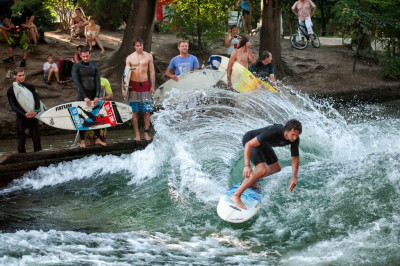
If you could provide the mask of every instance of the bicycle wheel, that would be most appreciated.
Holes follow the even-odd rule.
[[[312,47],[319,48],[320,46],[320,41],[318,35],[314,33],[314,39],[311,39],[311,44],[314,46]]]
[[[305,49],[308,45],[308,41],[306,40],[302,40],[302,38],[299,34],[298,32],[294,33],[290,36],[290,42],[293,47],[297,49],[301,50]]]
[[[241,16],[240,15],[237,23],[238,33],[239,33],[243,32],[244,28],[244,18]]]

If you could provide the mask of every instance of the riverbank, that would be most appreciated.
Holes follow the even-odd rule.
[[[354,58],[350,56],[351,49],[346,45],[342,45],[341,38],[321,38],[321,48],[315,48],[310,45],[307,49],[300,51],[291,47],[288,38],[281,40],[281,52],[283,60],[293,71],[294,75],[290,77],[277,77],[284,85],[291,86],[294,90],[306,93],[313,97],[332,98],[348,101],[356,100],[369,101],[383,101],[400,99],[400,81],[387,81],[380,78],[381,68],[377,65],[359,60],[354,73],[352,71]],[[76,100],[76,89],[70,77],[64,85],[58,85],[54,80],[50,86],[42,80],[42,67],[48,55],[52,54],[55,59],[64,58],[72,58],[76,50],[76,45],[85,43],[85,39],[74,39],[65,34],[53,32],[46,32],[46,44],[39,44],[28,56],[26,71],[27,82],[34,84],[42,100],[49,108],[59,104]],[[0,102],[5,107],[0,114],[0,139],[10,139],[15,138],[15,114],[9,106],[6,94],[6,89],[12,85],[12,79],[5,78],[7,71],[16,67],[21,59],[21,51],[17,48],[14,53],[16,64],[7,64],[1,63],[0,74],[1,91],[0,96]],[[176,45],[179,40],[175,34],[166,34],[154,33],[152,41],[152,53],[154,57],[156,72],[156,86],[166,81],[164,73],[171,58],[179,54]],[[119,31],[110,32],[102,31],[101,39],[107,52],[102,56],[98,48],[94,49],[91,60],[99,65],[101,71],[107,68],[107,61],[119,47],[122,42],[123,32]],[[206,66],[210,54],[225,54],[226,50],[222,41],[209,47],[208,53],[199,54],[193,53],[199,58],[200,66]],[[121,73],[113,73],[108,78],[114,92],[114,100],[122,102],[122,96],[120,92],[121,82]],[[50,135],[66,133],[43,125],[41,135]],[[258,57],[259,41],[259,36],[251,36],[252,48],[253,53]],[[7,58],[6,49],[1,49],[0,58]]]

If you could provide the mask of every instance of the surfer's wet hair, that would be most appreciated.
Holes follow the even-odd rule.
[[[301,135],[302,131],[302,124],[298,121],[299,120],[293,119],[287,122],[285,126],[285,130],[291,131],[292,129],[297,130],[298,130]]]
[[[16,75],[21,72],[24,72],[24,69],[21,67],[17,67],[13,72],[14,75]]]

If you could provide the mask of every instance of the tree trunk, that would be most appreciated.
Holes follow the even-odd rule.
[[[130,13],[127,22],[122,43],[119,49],[110,59],[107,63],[108,66],[111,66],[103,72],[103,76],[107,76],[114,72],[115,73],[122,73],[125,66],[125,61],[128,55],[134,52],[134,47],[133,42],[136,37],[142,38],[144,42],[144,51],[150,52],[151,50],[152,36],[155,18],[157,0],[133,0]]]
[[[260,31],[260,39],[259,58],[262,52],[266,50],[270,51],[273,57],[273,61],[272,62],[275,68],[277,76],[280,77],[292,73],[284,64],[281,57],[280,38],[280,15],[281,11],[280,0],[262,0],[262,25]]]
[[[326,36],[326,29],[327,21],[326,14],[324,6],[324,1],[322,0],[318,2],[320,3],[320,8],[321,24],[321,36]]]

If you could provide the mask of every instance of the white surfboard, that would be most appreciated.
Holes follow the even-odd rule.
[[[62,104],[49,109],[41,115],[41,120],[45,123],[53,127],[69,130],[88,130],[104,128],[115,126],[124,123],[132,118],[132,110],[130,106],[122,103],[111,101],[99,101],[97,105],[87,106],[83,100],[79,102],[74,102]]]
[[[13,82],[13,88],[15,96],[18,102],[22,109],[28,113],[32,111],[35,111],[35,104],[34,97],[31,91],[25,87],[23,85],[16,82]],[[43,113],[43,112],[47,110],[46,106],[40,101],[40,106],[39,111],[35,118],[39,119],[40,121],[40,117]]]
[[[158,87],[154,95],[153,94],[153,99],[156,104],[160,104],[167,99],[169,104],[176,104],[193,98],[201,94],[205,90],[211,89],[219,84],[227,84],[226,72],[208,69],[201,69],[186,73],[178,76],[179,81],[177,83],[174,79],[170,79]],[[178,93],[174,92],[176,89]]]
[[[232,72],[231,76],[232,86],[235,90],[241,93],[248,92],[255,88],[260,87],[264,89],[269,90],[275,92],[279,92],[270,85],[264,81],[255,77],[250,71],[239,63],[235,62],[232,68]],[[227,71],[229,61],[228,57],[217,55],[211,55],[209,60],[209,64],[211,65],[213,69],[223,71]]]
[[[126,102],[129,98],[129,91],[130,85],[131,71],[136,69],[136,68],[128,66],[126,66],[123,73],[123,88],[125,95],[124,99]]]
[[[233,187],[220,198],[217,208],[217,212],[220,218],[226,221],[233,223],[241,223],[246,221],[250,219],[259,211],[261,204],[263,195],[262,191],[253,187],[247,189],[241,194],[241,199],[247,209],[243,209],[237,206],[229,199],[232,194],[239,188],[240,184],[237,184]]]

